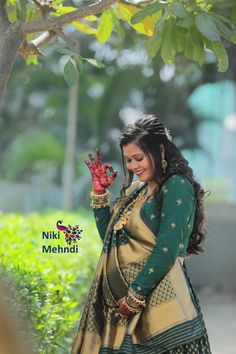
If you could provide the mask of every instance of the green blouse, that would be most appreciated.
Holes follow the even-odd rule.
[[[195,202],[194,189],[188,179],[178,175],[174,175],[169,178],[161,188],[163,197],[161,210],[157,211],[156,199],[153,197],[145,202],[142,206],[140,214],[143,220],[153,233],[157,235],[157,242],[144,266],[130,285],[131,289],[141,297],[146,297],[157,284],[171,268],[174,264],[177,257],[186,255],[186,251],[191,233],[193,228],[195,209]],[[111,215],[109,206],[98,209],[94,209],[94,213],[97,226],[101,239],[104,240],[106,229]]]

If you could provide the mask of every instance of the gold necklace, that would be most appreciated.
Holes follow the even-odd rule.
[[[146,186],[139,194],[136,198],[127,205],[121,214],[119,220],[115,223],[113,227],[114,231],[116,231],[122,229],[122,227],[126,225],[129,219],[133,212],[137,209],[142,205],[146,198],[146,194],[148,186]]]

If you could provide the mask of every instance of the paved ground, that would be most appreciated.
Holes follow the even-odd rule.
[[[196,291],[201,304],[202,311],[208,332],[210,342],[212,351],[213,354],[236,354],[236,293],[215,292],[211,289],[203,289],[200,291]]]

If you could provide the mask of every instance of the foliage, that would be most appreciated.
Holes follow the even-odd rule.
[[[32,327],[32,336],[34,341],[35,349],[38,354],[66,354],[71,346],[77,327],[79,316],[84,303],[88,287],[91,281],[101,248],[101,243],[95,230],[95,226],[90,213],[84,209],[80,209],[78,213],[52,212],[41,214],[30,214],[26,216],[15,214],[5,214],[1,216],[1,229],[0,276],[7,281],[10,291],[13,295],[17,314],[30,322]],[[42,240],[42,231],[56,230],[55,226],[56,220],[63,220],[63,224],[78,225],[83,229],[82,237],[79,243],[79,254],[48,254],[40,252],[42,244],[67,246],[62,236],[60,240]]]
[[[41,161],[53,162],[60,166],[63,164],[64,156],[64,152],[62,144],[59,143],[55,137],[50,134],[39,129],[34,128],[25,132],[17,137],[11,145],[7,151],[4,157],[4,163],[5,177],[10,180],[13,179],[20,179],[25,172],[29,172],[29,168],[33,169],[37,161]]]
[[[185,103],[190,92],[198,85],[205,80],[204,71],[208,73],[213,71],[208,66],[204,66],[201,72],[197,65],[182,58],[177,58],[176,65],[165,65],[158,56],[151,62],[147,57],[142,46],[132,45],[134,35],[130,31],[126,38],[125,48],[120,43],[100,45],[92,37],[86,40],[86,46],[81,46],[81,54],[83,58],[94,57],[105,62],[106,67],[103,71],[88,65],[80,75],[80,81],[77,130],[77,144],[75,176],[78,181],[78,188],[82,187],[84,194],[74,193],[76,207],[80,199],[86,207],[89,202],[86,196],[86,187],[81,181],[85,182],[87,177],[87,189],[90,184],[90,176],[84,161],[87,157],[88,152],[100,147],[105,161],[109,161],[113,164],[120,162],[120,150],[118,144],[118,138],[125,122],[119,113],[127,107],[144,112],[156,112],[166,124],[171,131],[173,136],[178,139],[178,146],[187,149],[193,149],[198,147],[196,134],[198,125],[202,122],[191,115],[186,107]],[[46,61],[42,61],[39,66],[24,66],[23,61],[17,60],[14,74],[11,78],[5,100],[0,110],[0,126],[4,134],[1,140],[0,162],[2,174],[5,178],[11,174],[11,178],[19,181],[31,182],[35,175],[40,175],[43,179],[59,185],[61,180],[61,164],[56,153],[54,159],[52,155],[52,142],[56,140],[61,149],[65,139],[65,117],[67,113],[68,99],[67,87],[63,79],[63,67],[56,44],[47,49],[48,57]],[[32,126],[44,134],[41,138],[44,143],[40,144],[40,139],[31,138],[30,134],[26,135],[26,130],[32,132]],[[173,70],[171,76],[163,82],[161,74],[167,69]],[[45,132],[53,138],[48,145],[43,137]],[[215,63],[213,61],[211,65],[217,75]],[[32,157],[30,164],[25,164],[25,155],[28,161]],[[25,145],[29,146],[26,154],[21,153],[26,150]],[[21,119],[18,119],[18,112],[21,112]],[[17,173],[19,165],[22,174]],[[19,152],[16,150],[21,141]],[[47,158],[49,152],[52,159]],[[39,153],[33,153],[37,148]],[[123,177],[121,172],[118,177]],[[35,193],[32,198],[36,198]]]
[[[102,44],[106,43],[114,31],[122,39],[124,38],[127,24],[143,38],[151,59],[159,52],[163,61],[169,64],[174,62],[177,54],[182,53],[186,58],[196,62],[201,66],[204,61],[204,54],[206,50],[213,52],[218,59],[218,70],[223,73],[228,67],[228,57],[224,46],[224,42],[236,43],[236,5],[234,0],[181,0],[175,1],[171,0],[163,1],[156,0],[145,2],[118,2],[105,10],[99,15],[87,16],[80,20],[71,22],[71,26],[80,33],[93,36]],[[67,6],[66,1],[60,0],[47,1],[42,4],[39,0],[36,7],[35,2],[8,0],[7,5],[8,18],[12,21],[21,20],[27,22],[43,17],[46,12],[50,13],[53,18],[76,11],[78,7]],[[71,57],[65,65],[65,79],[70,86],[76,82],[77,73],[82,69],[82,59],[77,51],[73,51],[67,54]],[[37,63],[37,55],[27,56],[27,63]],[[26,39],[31,40],[36,37],[30,33]],[[91,65],[100,65],[94,61],[90,61]]]

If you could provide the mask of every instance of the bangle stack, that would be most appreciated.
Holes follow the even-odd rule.
[[[96,194],[92,191],[91,193],[90,191],[90,195],[92,199],[90,206],[95,209],[104,207],[109,206],[109,202],[108,195],[109,197],[109,192],[107,191],[103,194]]]
[[[135,314],[137,313],[140,312],[141,308],[135,308],[130,305],[129,304],[127,301],[126,297],[125,300],[123,303],[123,305],[127,311],[127,317],[130,313]]]

